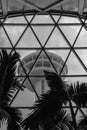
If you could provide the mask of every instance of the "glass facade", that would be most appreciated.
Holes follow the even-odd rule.
[[[1,19],[0,26],[0,49],[4,48],[10,53],[14,52],[18,52],[20,55],[19,63],[21,67],[22,69],[23,67],[23,74],[17,75],[17,77],[23,78],[22,83],[21,81],[21,86],[25,86],[25,88],[22,92],[20,89],[15,93],[11,103],[9,104],[14,107],[18,107],[23,113],[23,115],[24,119],[29,112],[28,108],[33,105],[35,98],[35,93],[37,96],[37,93],[30,92],[26,87],[25,82],[27,80],[33,89],[34,85],[32,79],[36,77],[37,78],[41,77],[41,75],[37,76],[38,75],[31,75],[31,72],[35,66],[40,65],[39,60],[39,58],[44,51],[44,56],[47,60],[48,58],[49,63],[44,62],[44,66],[48,64],[49,67],[50,63],[56,73],[57,72],[55,66],[52,61],[53,61],[47,52],[51,52],[59,56],[63,59],[64,63],[63,63],[59,74],[60,74],[61,77],[64,77],[68,84],[78,82],[76,81],[83,82],[87,82],[87,30],[87,20],[76,15],[71,17],[71,16],[67,14],[63,14],[62,12],[60,13],[25,13],[15,16],[13,16],[9,15],[8,17]],[[29,61],[33,60],[34,58],[34,61],[32,65],[31,63],[29,68],[31,68],[28,73],[24,66],[26,64],[22,62],[22,59],[28,55],[37,51],[40,52],[36,56],[34,55],[33,59],[30,59],[33,57],[30,57]],[[79,110],[74,106],[75,107],[75,111],[78,117],[79,113],[84,114],[83,108]],[[68,71],[66,75],[64,74],[63,76],[62,70],[63,72],[65,66],[67,66]],[[54,57],[54,61],[59,60]],[[28,62],[27,60],[26,63]]]

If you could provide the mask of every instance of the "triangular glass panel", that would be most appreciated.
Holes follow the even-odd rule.
[[[87,42],[86,44],[87,38],[87,32],[84,27],[83,27],[76,42],[75,45],[75,47],[87,47]]]
[[[73,45],[74,42],[78,34],[81,27],[80,25],[78,26],[74,25],[76,26],[64,26],[60,25],[60,28],[65,36],[67,38],[71,45]]]
[[[78,19],[81,24],[83,23],[81,22],[86,22],[84,18],[79,17]]]
[[[59,15],[52,15],[52,16],[54,19],[56,23],[60,17]]]
[[[51,52],[53,52],[55,55],[54,55],[53,60],[56,61],[56,58],[57,57],[57,70],[60,75],[64,77],[62,78],[65,79],[64,75],[67,75],[68,73],[68,67],[67,63],[65,63],[70,50],[64,50],[66,49],[62,50],[51,50]],[[56,54],[56,56],[55,58],[55,56]]]
[[[21,24],[23,23],[26,24],[27,23],[24,17],[25,16],[19,16],[17,17],[12,17],[7,19],[4,23],[8,23],[11,24],[9,23],[16,24],[16,23],[19,24],[17,23]]]
[[[76,83],[78,80],[79,83],[86,82],[87,78],[86,74],[84,77],[83,72],[80,77],[79,75],[75,77],[74,75],[72,78],[72,74],[70,78],[70,75],[68,78],[68,76],[64,79],[68,82],[66,83],[70,85],[72,82],[73,84]]]
[[[32,22],[32,23],[41,24],[48,24],[49,22],[49,24],[53,23],[52,19],[51,19],[50,15],[36,15]]]
[[[6,49],[6,50],[8,54],[13,50],[11,49],[3,48]],[[0,49],[0,53],[2,50],[2,46]]]
[[[76,23],[80,23],[78,19],[79,18],[70,17],[64,16],[63,15],[59,21],[59,23],[65,23],[63,24],[67,23],[65,24],[69,23],[67,24],[72,23],[75,25]]]
[[[26,15],[26,17],[29,23],[31,21],[34,15]]]
[[[11,43],[10,43],[6,34],[4,30],[3,29],[2,27],[0,30],[0,47],[7,48],[12,48]]]
[[[32,26],[32,27],[36,34],[42,45],[43,47],[50,34],[53,28],[53,26]]]
[[[87,74],[80,62],[73,52],[71,52],[71,53],[66,64],[67,64],[68,68],[68,75],[86,75]]]
[[[87,67],[87,50],[86,49],[82,50],[81,49],[79,50],[75,50],[78,55],[82,61],[85,66]]]
[[[57,56],[55,54],[48,51],[45,53],[43,50],[42,52],[38,52],[32,55],[34,56],[32,56],[33,58],[34,59],[32,64],[34,64],[33,68],[31,69],[33,70],[31,70],[29,75],[32,76],[30,75],[38,76],[39,75],[44,76],[43,70],[53,71],[56,72],[57,70],[57,63],[54,63],[57,61],[52,60],[54,59],[52,58]],[[38,56],[38,60],[37,58]]]
[[[32,92],[31,92],[26,88],[25,87],[23,91],[20,90],[17,96],[13,102],[12,105],[13,106],[17,107],[15,106],[19,107],[23,107],[26,106],[24,107],[28,106],[32,106],[34,104],[34,100],[35,94]]]
[[[84,23],[84,20],[86,24],[87,23],[87,19],[86,22],[84,18],[81,18],[81,19]]]
[[[86,116],[84,110],[83,111],[81,107],[82,113],[79,109],[76,115],[76,119],[78,123],[80,121],[78,120],[82,118],[82,117],[86,118],[83,116]]]
[[[45,77],[29,77],[29,79],[26,79],[26,80],[24,84],[27,89],[31,92],[35,94],[34,101],[40,98],[38,97],[43,93],[49,90],[49,88],[46,81]]]
[[[24,60],[20,61],[17,63],[17,74],[20,78],[22,82],[25,78],[27,76],[25,75],[29,72],[27,72],[27,68]]]
[[[29,54],[23,58],[22,57],[21,61],[19,61],[17,69],[17,74],[20,78],[21,83],[24,83],[26,79],[27,73],[29,77],[29,73],[32,69],[32,73],[34,68],[33,66],[35,66],[34,63],[38,55],[38,53],[34,52],[30,54]]]
[[[49,39],[46,45],[46,47],[60,48],[60,47],[64,48],[65,47],[69,47],[67,43],[64,38],[60,32],[56,27]]]
[[[29,48],[24,49],[23,47],[23,49],[17,48],[15,48],[17,53],[19,53],[21,61],[22,59],[23,61],[23,58],[31,54],[32,53],[36,52],[38,50]]]
[[[87,23],[87,20],[85,21],[85,23]],[[84,19],[83,19],[83,22],[84,22]],[[87,25],[87,24],[86,25]]]
[[[49,89],[48,85],[46,80],[45,77],[41,77],[41,76],[40,77],[30,77],[30,80],[34,88],[34,89],[33,88],[32,89],[30,87],[31,91],[33,91],[35,93],[35,100],[37,100],[39,95],[40,96],[41,94],[46,93]],[[29,85],[28,86],[29,86]],[[35,89],[35,90],[34,90]]]
[[[29,114],[33,111],[28,109],[30,108],[25,109],[27,108],[22,109],[24,108],[20,109],[18,109],[22,112],[22,116],[23,120],[27,118],[28,114]]]
[[[41,46],[40,45],[37,40],[32,31],[29,26],[28,28],[25,32],[21,39],[16,47],[17,48],[31,48],[29,47],[33,48],[37,48]]]
[[[14,46],[24,31],[26,27],[27,26],[4,26],[9,37],[13,45]]]

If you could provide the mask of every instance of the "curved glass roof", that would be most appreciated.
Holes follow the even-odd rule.
[[[19,11],[19,12],[28,11],[37,11],[41,12],[54,11],[66,11],[70,12],[79,13],[81,15],[83,14],[84,16],[84,12],[87,12],[87,0],[0,0],[0,9],[1,15],[5,15],[9,13],[15,13]]]
[[[19,90],[15,93],[13,98],[10,104],[12,107],[16,107],[20,109],[23,113],[23,118],[25,118],[30,111],[27,109],[34,104],[35,99],[35,95],[38,97],[37,91],[35,90],[34,89],[35,93],[29,92],[25,84],[26,80],[30,83],[32,88],[34,87],[34,82],[33,84],[32,79],[41,77],[41,75],[39,76],[35,75],[31,75],[31,72],[33,69],[37,64],[39,60],[39,58],[43,53],[44,51],[45,56],[53,67],[56,73],[56,68],[47,52],[48,51],[52,53],[54,53],[62,57],[64,64],[60,72],[60,76],[65,78],[68,84],[73,83],[78,81],[81,82],[87,82],[87,42],[86,44],[87,38],[87,19],[86,15],[87,11],[87,0],[0,0],[0,50],[4,48],[10,53],[15,51],[19,53],[20,55],[19,63],[24,70],[24,74],[22,75],[16,75],[16,77],[20,78],[18,77],[24,78],[23,82],[21,82],[21,86],[25,86],[24,91]],[[27,74],[27,72],[24,67],[25,62],[21,62],[21,58],[22,59],[28,55],[37,51],[39,50],[40,52],[37,57],[33,57],[37,59],[35,61],[32,65],[31,69]],[[62,70],[63,72],[65,64],[68,68],[68,71],[67,75],[62,75]],[[78,117],[79,113],[80,113],[77,107],[76,110],[76,117]]]

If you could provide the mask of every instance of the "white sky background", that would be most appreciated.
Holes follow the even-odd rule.
[[[68,61],[67,62],[68,70],[68,74],[86,74],[85,70],[82,67],[75,56],[74,57],[73,51],[70,56]],[[31,106],[33,102],[32,102],[34,99],[34,94],[30,92],[26,89],[24,90],[26,91],[20,93],[16,99],[13,104],[19,106]],[[46,46],[47,47],[68,47],[68,46],[58,30],[59,29],[55,29],[54,32],[51,37]],[[27,29],[29,30],[26,31],[25,38],[21,40],[19,46],[17,47],[40,47],[40,46],[34,37],[31,30]],[[60,27],[67,37],[68,37],[71,44],[72,45],[78,32],[80,28],[79,26],[75,27]],[[22,32],[24,28],[20,27],[19,28],[15,27],[6,27],[6,29],[13,42],[14,45],[15,43],[15,42],[19,36]],[[47,37],[47,36],[52,29],[52,28],[43,27],[45,28],[38,27],[40,28],[34,27],[36,28],[32,28],[35,30],[39,37],[42,42],[43,45],[45,41],[45,40]],[[83,47],[87,47],[87,42],[86,44],[87,38],[87,33],[84,28],[83,28],[75,46]],[[7,40],[6,36],[5,36],[3,31],[1,28],[0,37],[0,47],[10,47],[10,45],[8,41]],[[52,23],[52,22],[49,17],[50,16],[39,16],[33,21],[37,23],[40,21],[44,23],[46,22],[48,23]],[[65,60],[69,52],[68,50],[66,51],[52,50],[54,51],[49,50],[61,56],[63,60]],[[79,50],[78,53],[78,54],[82,54],[80,55],[86,66],[87,66],[87,50],[81,51],[83,50]],[[61,22],[64,23],[71,22],[76,23],[76,22],[78,23],[79,21],[73,18],[67,18],[65,17],[61,19],[60,24]],[[86,82],[86,78],[67,78],[68,82],[74,82],[78,80],[81,82]],[[33,51],[28,50],[24,51],[22,50],[21,52],[20,50],[21,58],[27,55]],[[15,18],[15,21],[18,22],[24,22],[24,20],[22,18],[18,20],[18,19]],[[9,23],[8,22],[14,23],[14,19],[9,19],[11,20],[5,22]],[[57,19],[56,16],[55,19]],[[28,19],[30,19],[29,17]]]

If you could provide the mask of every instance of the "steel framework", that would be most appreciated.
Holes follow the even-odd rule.
[[[83,52],[86,57],[87,45],[86,40],[82,40],[82,41],[81,45],[79,42],[77,45],[77,41],[78,41],[81,35],[82,39],[85,39],[87,30],[87,16],[85,12],[81,17],[77,12],[70,12],[61,10],[61,11],[50,10],[49,12],[43,12],[45,11],[40,12],[35,10],[30,10],[32,11],[20,12],[10,12],[6,15],[4,16],[0,15],[0,28],[1,32],[0,32],[2,35],[2,29],[5,36],[5,42],[0,36],[0,49],[6,48],[11,54],[13,51],[21,53],[27,51],[33,51],[38,50],[40,51],[34,63],[31,68],[31,70],[27,73],[21,61],[21,57],[19,60],[19,62],[21,65],[25,74],[26,75],[17,75],[18,79],[20,77],[25,77],[24,81],[22,82],[21,86],[24,86],[24,82],[28,79],[37,96],[38,96],[36,91],[35,90],[32,82],[31,81],[31,77],[37,77],[37,75],[33,76],[30,74],[39,57],[42,52],[43,51],[56,72],[58,72],[57,71],[48,54],[47,55],[47,50],[54,51],[55,51],[62,56],[63,52],[65,55],[64,59],[64,63],[60,72],[60,76],[62,77],[66,77],[68,80],[71,79],[71,82],[74,77],[75,81],[82,78],[83,80],[84,78],[86,83],[87,73],[87,65],[83,56]],[[81,65],[83,71],[80,70],[76,71],[81,73],[74,73],[70,72],[69,74],[65,75],[61,75],[61,71],[62,72],[65,65],[70,66],[72,63],[73,72],[75,72],[75,66],[73,68],[73,65],[77,66],[77,60],[78,62],[78,64]],[[28,41],[29,44],[27,46],[26,42],[22,41],[22,39],[25,35],[28,29],[32,32],[33,36],[38,44],[37,46],[34,45],[29,43],[33,41]],[[60,47],[58,42],[56,45],[53,43],[52,47],[48,44],[50,40],[54,39],[54,43],[56,39],[52,36],[55,36],[54,31],[57,30],[58,32],[56,38],[59,38],[58,35],[60,36],[61,34],[62,39],[65,41],[66,45],[62,44],[61,45],[62,40],[60,39]],[[44,43],[41,40],[38,30],[40,26],[41,29],[46,28],[44,29],[48,28],[46,31],[50,29],[51,27],[50,31],[48,31],[48,36],[45,38]],[[16,33],[17,33],[19,27],[23,29],[14,42],[14,36],[10,34],[8,30],[10,27],[17,30]],[[45,16],[49,17],[50,21],[46,22],[41,21],[35,22],[35,19],[41,17],[41,16]],[[78,111],[79,111],[85,116],[83,109],[84,108],[78,108],[75,106],[72,107],[76,108],[75,112],[77,116]],[[13,102],[21,90],[21,87],[15,94],[10,104],[8,105],[12,105]],[[71,30],[71,32],[67,37],[67,29],[69,28],[74,30],[76,28],[77,30],[75,36],[71,36],[74,35],[74,31]],[[27,109],[30,107],[28,106],[16,106],[17,108],[22,109]],[[17,18],[18,20],[19,18],[19,22],[15,21],[13,22],[9,21],[12,19],[15,20]],[[69,18],[69,21],[66,22],[61,20],[64,18],[65,19]],[[74,64],[73,63],[73,58],[74,58],[78,59],[75,61],[76,63]],[[84,35],[82,35],[83,30],[85,31]],[[73,22],[72,18],[76,20]],[[29,39],[28,40],[31,38],[28,36]],[[22,19],[22,20],[21,20],[20,19],[21,17]],[[70,65],[71,60],[72,62]],[[67,107],[64,108],[68,108],[68,105]],[[46,36],[45,34],[44,38]],[[22,22],[22,21],[23,20],[24,22]],[[66,32],[65,30],[66,27]],[[3,45],[2,43],[3,40]],[[71,18],[71,22],[70,21]],[[71,37],[71,41],[70,39]]]

